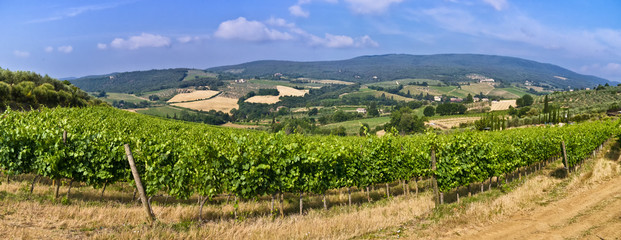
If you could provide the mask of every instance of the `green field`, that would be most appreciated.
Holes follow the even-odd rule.
[[[142,101],[146,101],[146,100],[135,96],[135,95],[123,93],[117,93],[107,92],[107,97],[103,98],[98,98],[100,99],[111,104],[112,104],[113,101],[118,101],[122,100],[126,102],[138,103]]]
[[[218,74],[207,72],[200,70],[188,70],[186,77],[182,80],[185,81],[187,81],[196,79],[201,78],[217,78],[218,76]]]
[[[137,111],[138,113],[155,116],[164,117],[168,116],[172,116],[175,114],[179,114],[184,111],[188,111],[182,109],[167,105],[163,106],[138,110]]]
[[[398,87],[397,82],[402,85],[406,85],[406,86],[410,83],[417,82],[421,83],[423,82],[427,82],[429,86],[430,85],[435,85],[442,84],[442,82],[438,80],[424,79],[416,79],[409,78],[405,79],[399,79],[390,81],[386,81],[368,84],[366,85],[371,86],[376,86],[386,88],[393,88]]]
[[[387,116],[382,116],[384,117],[369,118],[365,119],[360,119],[336,123],[329,124],[322,126],[322,128],[331,129],[336,128],[341,126],[345,127],[347,134],[358,134],[361,124],[365,123],[370,125],[368,126],[372,129],[373,129],[377,126],[385,124],[389,122],[391,117]]]

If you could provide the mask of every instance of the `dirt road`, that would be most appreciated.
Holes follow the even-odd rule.
[[[537,207],[528,211],[514,215],[505,220],[480,229],[473,230],[466,235],[462,235],[463,239],[621,239],[621,176],[617,176],[612,179],[600,182],[589,187],[570,194],[562,199],[544,206]]]

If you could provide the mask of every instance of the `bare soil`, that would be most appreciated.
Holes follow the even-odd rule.
[[[583,191],[575,191],[559,201],[547,205],[534,208],[528,211],[518,213],[511,216],[507,219],[482,228],[469,229],[461,239],[617,239],[621,238],[621,175],[609,180],[589,187]]]

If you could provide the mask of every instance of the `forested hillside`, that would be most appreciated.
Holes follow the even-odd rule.
[[[303,62],[281,61],[258,61],[236,65],[211,68],[206,70],[221,73],[235,73],[243,77],[268,76],[278,73],[292,77],[302,77],[322,79],[332,79],[367,83],[408,78],[415,78],[441,80],[446,83],[468,81],[467,74],[477,74],[500,81],[508,83],[523,83],[527,81],[542,85],[547,85],[557,88],[582,88],[591,87],[610,82],[601,78],[579,74],[555,65],[542,63],[513,57],[469,54],[410,55],[402,54],[388,54],[390,55],[362,56],[347,60],[333,61]]]
[[[214,77],[195,76],[195,78],[187,79],[189,69],[181,68],[175,69],[155,70],[118,73],[113,73],[105,75],[94,76],[90,76],[69,80],[74,84],[84,90],[89,92],[104,91],[109,92],[132,93],[137,93],[160,90],[170,88],[182,88],[190,86],[208,86],[212,89],[215,89],[223,83]]]
[[[50,107],[62,106],[65,107],[79,107],[101,103],[101,101],[93,99],[85,92],[67,81],[61,81],[52,78],[46,75],[42,76],[36,73],[25,71],[11,71],[0,68],[0,111],[3,111],[9,107],[13,109],[25,109],[23,110],[37,109],[43,106]]]

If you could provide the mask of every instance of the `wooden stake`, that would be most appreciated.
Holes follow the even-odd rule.
[[[125,150],[128,160],[136,185],[136,187],[138,191],[144,208],[147,215],[147,218],[149,222],[153,222],[155,221],[155,217],[152,212],[151,207],[147,200],[146,194],[139,175],[137,168],[136,168],[132,153],[130,148],[128,144],[124,144]]]
[[[391,197],[390,196],[389,183],[384,184],[386,185],[386,190],[387,198]]]
[[[434,191],[435,201],[437,207],[438,204],[442,204],[443,200],[444,199],[440,199],[440,197],[443,197],[441,192],[439,196],[438,190],[437,181],[435,174],[436,168],[436,162],[435,149],[432,148],[431,151],[431,158],[432,178],[432,183]]]
[[[418,194],[418,190],[419,192],[418,187],[418,183],[417,185],[418,177],[415,177],[415,191],[416,197]]]
[[[324,210],[327,210],[327,201],[326,194],[324,191],[323,196],[323,202]]]
[[[284,218],[284,214],[283,203],[284,194],[283,193],[279,191],[280,194],[279,199],[279,209],[281,218]]]
[[[303,213],[303,192],[300,192],[299,195],[299,199],[300,215],[304,214]]]
[[[57,199],[59,195],[59,190],[61,183],[60,179],[57,179],[56,182],[55,195],[55,199]]]
[[[563,157],[565,168],[566,175],[568,178],[569,174],[569,168],[567,156],[565,143],[566,142],[562,141],[562,145],[561,145],[562,147]]]
[[[351,189],[352,188],[348,187],[348,193],[349,205],[350,207],[352,202],[351,197]]]

